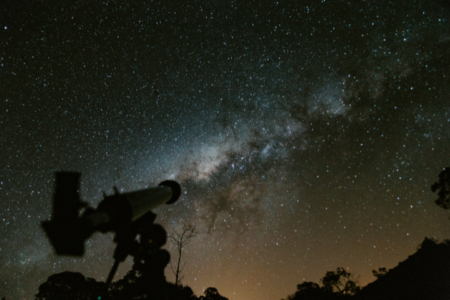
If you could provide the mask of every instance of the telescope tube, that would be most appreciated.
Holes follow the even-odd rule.
[[[164,204],[171,204],[177,201],[181,193],[181,187],[176,181],[164,181],[157,187],[121,194],[117,193],[111,196],[106,196],[96,209],[96,211],[89,214],[84,219],[90,223],[94,230],[100,230],[104,232],[109,231],[116,231],[122,227],[127,225],[132,222],[137,220],[148,212]]]

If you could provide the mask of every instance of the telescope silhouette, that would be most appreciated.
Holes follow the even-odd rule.
[[[58,255],[82,256],[84,252],[84,242],[96,231],[106,232],[111,231],[117,234],[136,223],[152,210],[164,204],[171,204],[177,201],[181,193],[181,186],[176,181],[164,181],[156,187],[122,194],[114,187],[115,194],[108,196],[104,193],[104,198],[95,210],[79,199],[79,185],[80,173],[74,172],[56,172],[55,192],[53,202],[53,213],[51,221],[42,221],[42,226]],[[87,206],[81,217],[79,210]],[[147,216],[153,220],[156,216],[152,218]]]

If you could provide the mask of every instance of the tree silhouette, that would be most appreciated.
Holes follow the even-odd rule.
[[[431,187],[431,189],[433,193],[439,190],[438,195],[439,198],[435,201],[436,204],[444,209],[449,209],[450,207],[450,167],[446,167],[439,175],[439,181],[434,183]]]
[[[388,272],[386,268],[384,267],[380,268],[377,270],[379,271],[373,270],[372,271],[373,274],[377,279],[383,276]]]
[[[121,279],[111,284],[111,289],[109,294],[111,299],[123,300],[142,299],[175,300],[198,300],[190,287],[164,282],[155,286],[153,281],[151,279],[141,275],[139,271],[131,270]]]
[[[105,288],[105,283],[97,281],[91,278],[85,278],[81,273],[67,272],[51,275],[46,282],[40,285],[38,294],[34,295],[36,300],[70,300],[74,299],[81,300],[87,300],[96,299],[101,296]]]
[[[298,284],[297,287],[297,293],[301,294],[310,291],[315,290],[319,290],[320,288],[321,287],[317,284],[312,282],[305,282],[301,284]]]
[[[217,289],[212,287],[208,287],[204,292],[205,296],[200,296],[199,300],[227,300],[229,299],[225,297],[221,295],[220,295]]]
[[[328,271],[325,276],[321,279],[323,287],[326,291],[340,295],[353,295],[357,293],[361,288],[357,284],[356,280],[355,280],[350,272],[346,272],[344,268],[337,268],[337,271]]]
[[[180,233],[174,230],[172,235],[169,236],[174,245],[175,244],[178,256],[177,266],[175,270],[172,263],[171,268],[175,276],[175,284],[180,285],[183,278],[181,274],[184,269],[186,262],[181,266],[181,260],[183,248],[184,248],[191,242],[192,238],[198,234],[195,229],[195,225],[184,223]]]
[[[305,282],[297,285],[297,290],[294,294],[287,297],[287,300],[322,300],[329,300],[333,299],[333,295],[322,288],[316,283],[312,282]]]
[[[344,270],[344,268],[336,268],[338,270],[326,272],[326,275],[321,280],[323,285],[321,288],[318,283],[310,282],[306,282],[297,285],[297,290],[293,295],[288,296],[286,300],[332,300],[346,298],[353,296],[361,289],[357,284],[357,282],[352,274]]]
[[[179,285],[177,287],[179,291],[180,298],[177,299],[190,300],[198,300],[199,298],[195,296],[195,295],[192,289],[188,286],[183,286]]]

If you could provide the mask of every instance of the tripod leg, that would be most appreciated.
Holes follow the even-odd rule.
[[[117,270],[120,263],[120,261],[116,259],[111,269],[107,279],[106,284],[105,290],[103,296],[102,298],[101,296],[101,300],[106,300],[108,297],[108,290],[110,285]]]

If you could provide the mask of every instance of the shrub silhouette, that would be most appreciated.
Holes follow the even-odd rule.
[[[229,299],[225,297],[221,295],[220,295],[217,289],[212,287],[208,287],[204,292],[205,296],[200,296],[199,300],[227,300]]]
[[[89,278],[85,278],[81,273],[67,272],[51,275],[46,282],[40,285],[38,294],[34,295],[36,300],[70,300],[74,299],[81,300],[89,300],[96,299],[101,295],[105,288],[105,283],[96,281],[95,279]]]

